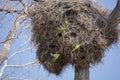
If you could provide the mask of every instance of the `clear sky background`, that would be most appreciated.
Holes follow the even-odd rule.
[[[90,80],[120,80],[120,43],[117,43],[117,44],[110,46],[105,52],[105,56],[102,60],[102,62],[95,66],[92,66],[90,69]],[[39,65],[37,66],[30,66],[29,68],[19,69],[10,69],[12,68],[5,69],[4,75],[8,74],[8,72],[10,76],[18,76],[22,75],[22,78],[25,78],[29,76],[30,73],[30,75],[32,80],[74,80],[74,70],[73,66],[70,65],[66,67],[63,71],[61,75],[57,76],[53,75],[55,74],[50,74],[43,68],[44,67]],[[19,55],[17,55],[8,63],[11,64],[15,64],[17,63],[18,65],[18,61],[20,62],[19,64],[23,64],[31,61],[36,59],[35,54],[35,49],[31,51],[26,53],[26,52],[23,53]],[[1,37],[0,38],[0,40],[3,40],[7,34],[7,33],[9,29],[12,24],[11,23],[13,19],[8,15],[8,18],[2,22],[0,22],[0,25],[5,26],[3,29],[1,26],[0,31],[0,36],[3,36]],[[22,37],[19,38],[19,40],[15,41],[11,47],[10,53],[14,53],[13,52],[18,50],[19,49],[23,50],[21,49],[28,48],[30,46],[28,42],[28,45],[20,47],[17,46],[21,44],[19,43],[26,41],[26,39],[23,39],[23,36],[24,34],[21,34]],[[99,0],[98,2],[107,9],[108,9],[112,10],[115,6],[117,0]],[[25,33],[25,34],[30,35],[30,32],[27,30],[23,32]],[[28,72],[25,71],[28,69],[30,69],[30,71]],[[10,73],[13,72],[14,70],[15,74]],[[21,27],[20,30],[22,27],[21,25]],[[7,25],[6,23],[7,21]],[[24,37],[26,37],[25,35]],[[1,50],[1,46],[0,48]]]

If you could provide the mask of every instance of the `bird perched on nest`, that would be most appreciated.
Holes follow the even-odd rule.
[[[110,15],[110,11],[107,10],[101,7],[96,3],[93,4],[90,0],[44,0],[44,2],[39,2],[42,0],[36,0],[38,1],[38,5],[36,5],[33,9],[29,10],[30,17],[32,21],[32,41],[35,45],[39,45],[37,47],[37,57],[39,61],[49,72],[57,74],[57,75],[60,74],[64,67],[68,64],[76,65],[78,72],[80,69],[89,68],[91,64],[95,64],[101,62],[101,58],[103,57],[105,49],[112,44],[116,43],[118,40],[118,31],[117,24],[114,24],[114,22],[118,21],[120,18],[114,17],[116,14],[120,17],[120,15],[115,12],[119,12],[120,7],[116,7]],[[118,0],[118,4],[120,5],[120,0]]]

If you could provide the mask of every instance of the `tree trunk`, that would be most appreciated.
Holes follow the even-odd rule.
[[[75,67],[75,76],[74,80],[89,80],[89,68],[82,69],[78,71],[76,65]]]
[[[108,17],[108,23],[109,27],[116,27],[120,22],[120,0],[117,0],[117,3],[115,8],[114,9]]]

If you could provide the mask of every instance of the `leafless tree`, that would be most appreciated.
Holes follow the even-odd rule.
[[[25,52],[29,52],[27,53],[30,54],[30,51],[34,48],[32,47],[24,47],[26,44],[29,45],[30,41],[30,33],[31,32],[27,33],[31,26],[29,22],[28,13],[28,9],[32,7],[36,0],[33,1],[29,0],[0,0],[0,19],[1,23],[3,20],[4,22],[4,25],[8,23],[6,21],[5,23],[5,19],[8,19],[9,16],[10,22],[12,19],[12,23],[13,22],[11,26],[8,25],[6,25],[10,27],[4,27],[3,24],[0,23],[0,28],[2,31],[7,33],[4,39],[0,38],[0,62],[1,66],[0,75],[0,79],[6,79],[10,80],[14,79],[25,80],[31,80],[30,78],[26,79],[16,77],[12,77],[8,75],[4,76],[3,75],[6,68],[20,68],[27,67],[34,64],[37,64],[37,61],[33,59],[32,60],[28,60],[31,62],[22,63],[24,64],[19,64],[19,61],[18,64],[11,64],[12,59],[16,57],[16,55],[19,55]],[[120,22],[120,0],[117,0],[117,4],[113,11],[111,13],[107,18],[108,20],[108,24],[110,28],[113,27],[117,26]],[[89,71],[87,70],[83,70],[78,73],[79,72],[75,72],[75,80],[89,80]],[[19,46],[19,49],[15,49],[11,49],[11,45],[12,46]],[[16,41],[19,41],[19,45],[14,45],[12,44]],[[20,43],[20,40],[24,40],[24,43]],[[8,30],[4,30],[7,29],[8,28]],[[0,35],[1,37],[1,32]],[[15,51],[10,51],[13,50]],[[22,38],[21,36],[22,34]],[[23,50],[23,46],[24,48]],[[26,60],[25,58],[24,60]],[[13,18],[10,18],[11,17]]]
[[[37,64],[37,61],[32,59],[31,60],[31,61],[25,63],[21,63],[20,65],[20,61],[18,58],[18,62],[15,64],[12,63],[13,59],[14,61],[15,56],[20,55],[25,52],[29,54],[28,55],[32,52],[29,52],[34,48],[32,47],[24,47],[24,46],[28,45],[30,42],[30,32],[29,34],[25,33],[29,31],[27,30],[30,30],[30,26],[31,27],[27,16],[28,8],[32,6],[32,5],[31,1],[27,0],[1,0],[0,3],[1,7],[0,5],[0,18],[1,26],[0,28],[2,33],[8,33],[5,35],[2,35],[3,34],[1,33],[2,37],[0,38],[0,62],[1,66],[0,75],[0,79],[4,79],[3,80],[7,79],[9,80],[14,79],[27,80],[31,80],[29,79],[24,79],[17,77],[6,76],[8,75],[8,74],[4,76],[3,76],[5,69],[10,68],[22,68],[35,64]],[[15,50],[14,48],[12,52],[9,52],[13,49],[11,48],[14,47],[17,46]],[[16,45],[12,45],[17,43],[14,42],[17,42],[18,41],[20,42]],[[22,49],[21,49],[23,46],[24,48]],[[11,22],[10,24],[7,23]],[[7,18],[7,22],[6,21]],[[2,38],[3,37],[4,36],[4,38]],[[26,60],[25,58],[24,60]]]

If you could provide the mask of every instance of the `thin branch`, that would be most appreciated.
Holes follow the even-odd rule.
[[[8,9],[0,8],[0,12],[4,12],[11,13],[19,13],[19,10]]]
[[[30,80],[32,79],[27,79],[14,77],[8,77],[8,80]]]
[[[34,62],[30,62],[22,65],[8,65],[5,67],[17,68],[21,68],[26,67],[30,65],[37,64],[39,62],[37,61],[32,61]]]
[[[6,39],[5,41],[1,41],[0,44],[2,44],[12,39],[14,38],[12,38],[10,39]]]
[[[5,67],[6,69],[7,64],[7,60],[5,60],[4,65],[1,69],[0,72],[0,78],[1,80]]]
[[[23,28],[22,29],[16,36],[16,38],[18,38],[20,34],[29,28],[30,28],[30,25],[27,26]]]
[[[32,49],[34,47],[30,47],[32,48],[28,48],[20,51],[15,52],[10,56],[7,58],[9,59],[13,57],[14,55],[27,51]]]
[[[13,38],[4,40],[5,41],[1,41],[0,44],[4,44],[6,42],[12,39],[17,39],[20,34],[24,31],[30,27],[30,25],[27,26],[23,29],[21,30],[23,31],[19,32],[17,36]]]
[[[28,5],[22,0],[19,0],[21,4],[25,7]]]

